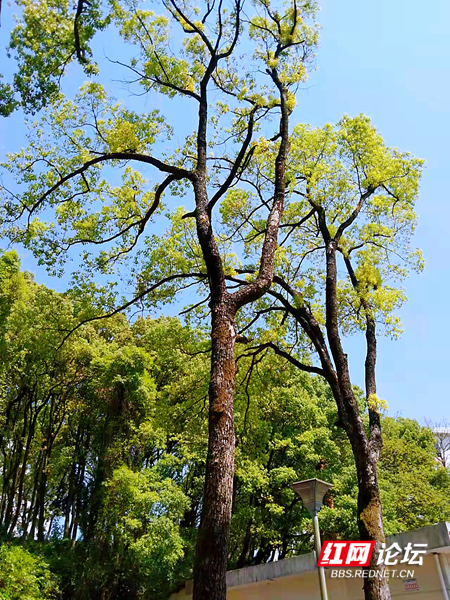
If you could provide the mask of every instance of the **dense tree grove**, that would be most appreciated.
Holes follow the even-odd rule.
[[[207,404],[210,342],[204,333],[174,318],[136,318],[130,323],[123,314],[79,328],[62,346],[61,341],[86,308],[76,294],[59,294],[35,282],[31,273],[21,272],[16,252],[4,252],[0,259],[0,341],[2,390],[0,400],[0,477],[1,495],[0,598],[4,589],[9,598],[95,598],[163,598],[183,580],[192,577],[194,548],[200,518],[208,439]],[[237,568],[311,551],[311,519],[290,487],[292,481],[318,475],[335,484],[320,517],[325,539],[356,538],[357,481],[351,448],[344,431],[336,426],[337,410],[330,387],[318,376],[301,372],[282,357],[268,354],[256,362],[243,351],[238,356],[236,400],[236,465],[228,567]],[[380,481],[386,532],[392,533],[449,519],[448,497],[450,482],[448,471],[437,461],[432,432],[409,419],[383,417],[385,441],[381,457]],[[362,392],[354,389],[363,414],[366,401]]]

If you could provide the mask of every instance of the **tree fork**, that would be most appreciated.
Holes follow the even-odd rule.
[[[343,350],[338,326],[337,275],[336,256],[337,244],[336,240],[328,239],[326,250],[326,296],[327,334],[330,347],[334,360],[341,394],[347,414],[347,434],[351,443],[358,475],[358,496],[357,517],[360,536],[362,541],[376,541],[376,547],[369,567],[376,570],[380,544],[385,542],[380,495],[377,478],[377,465],[381,441],[381,436],[374,445],[370,443],[365,430],[352,388],[347,357]],[[390,600],[391,596],[388,583],[385,578],[369,577],[364,579],[365,600]],[[374,370],[376,346],[373,347],[374,333],[369,326],[367,335],[366,382],[370,384],[366,392],[369,397],[375,385],[375,374]],[[327,228],[324,223],[321,228]],[[369,318],[368,324],[372,323]]]

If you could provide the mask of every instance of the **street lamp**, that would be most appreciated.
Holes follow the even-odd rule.
[[[318,561],[321,551],[321,542],[318,518],[318,514],[323,504],[323,498],[327,491],[334,486],[316,478],[293,483],[292,486],[294,490],[302,500],[304,506],[310,514],[313,520],[316,556]],[[325,572],[323,567],[318,567],[321,596],[321,600],[328,600],[327,588],[326,585]]]

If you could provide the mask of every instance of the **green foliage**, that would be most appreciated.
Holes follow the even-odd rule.
[[[318,322],[324,324],[325,316],[323,287],[325,275],[325,237],[336,238],[339,257],[349,260],[355,279],[353,283],[343,259],[338,274],[338,298],[340,327],[344,334],[366,329],[365,312],[360,303],[366,302],[376,322],[391,336],[396,337],[401,333],[401,324],[396,313],[406,299],[401,283],[411,271],[420,271],[423,266],[420,251],[411,248],[411,238],[416,226],[415,204],[423,162],[407,153],[387,147],[367,116],[352,117],[344,116],[338,124],[315,129],[305,125],[296,125],[291,140],[289,184],[289,201],[283,216],[281,245],[277,253],[277,271],[298,293],[297,301],[301,304],[310,305]],[[238,230],[244,241],[243,259],[253,261],[263,240],[258,233],[260,226],[257,200],[245,190],[240,194],[235,188],[226,199],[227,210],[223,214],[229,232]],[[253,177],[261,193],[271,193],[270,184],[265,183],[258,173],[262,168],[270,183],[273,178],[273,156],[277,145],[269,144],[262,153],[256,154]],[[319,229],[318,214],[322,214],[323,226]],[[239,211],[233,208],[237,197],[240,203]]]
[[[48,569],[55,574],[63,594],[89,600],[102,590],[102,598],[164,598],[178,582],[192,577],[193,550],[201,511],[207,443],[207,397],[210,365],[208,337],[175,318],[137,318],[131,325],[123,315],[89,324],[75,331],[58,350],[61,340],[76,322],[79,297],[59,294],[35,283],[30,275],[22,274],[16,254],[7,252],[0,257],[0,291],[4,304],[0,412],[0,481],[3,502],[0,507],[0,525],[6,537],[24,539],[24,548],[3,544],[1,552],[27,566],[25,575],[10,585],[28,585],[38,599],[58,593]],[[273,354],[246,356],[245,350],[239,352],[235,410],[237,438],[235,496],[229,559],[230,569],[311,551],[311,520],[290,487],[293,481],[317,476],[335,484],[328,502],[319,515],[324,539],[357,539],[356,520],[357,479],[350,446],[342,429],[336,426],[336,407],[328,386],[318,377],[307,375]],[[379,469],[386,530],[389,534],[449,519],[448,498],[450,480],[448,472],[437,463],[432,433],[412,420],[383,417],[384,446]],[[354,390],[363,409],[365,401],[360,391]],[[20,597],[33,593],[22,588]]]
[[[58,98],[53,107],[45,112],[40,123],[31,123],[29,132],[30,146],[11,157],[11,165],[19,182],[28,186],[24,194],[22,208],[34,206],[33,215],[22,230],[15,218],[16,207],[8,201],[5,205],[11,225],[10,234],[17,236],[22,231],[24,244],[32,248],[40,263],[52,268],[57,264],[60,268],[66,261],[66,250],[73,245],[101,244],[102,240],[117,241],[93,256],[85,249],[82,255],[87,268],[91,273],[94,268],[107,273],[133,242],[135,228],[153,203],[154,191],[140,172],[127,165],[122,171],[120,185],[113,185],[101,176],[101,164],[92,168],[78,180],[69,178],[63,186],[49,194],[46,202],[36,203],[36,199],[43,190],[47,190],[59,182],[62,171],[68,173],[81,167],[86,161],[102,154],[138,152],[149,153],[157,139],[170,137],[170,131],[158,110],[139,115],[108,96],[103,87],[96,82],[83,85],[73,101]],[[50,207],[54,208],[55,222],[40,222],[40,214]],[[39,163],[59,165],[56,171],[30,170],[31,166]],[[123,229],[123,233],[115,235],[115,228]],[[59,151],[64,146],[64,155]]]
[[[20,13],[16,18],[17,24],[11,34],[9,50],[16,60],[17,68],[13,85],[3,89],[0,95],[0,113],[6,116],[19,104],[25,112],[35,113],[58,96],[61,79],[68,65],[77,58],[74,29],[76,12],[76,7],[66,0],[20,0],[16,3],[20,8]],[[109,19],[102,16],[99,1],[85,3],[84,9],[76,20],[79,37],[79,55],[78,59],[86,74],[91,75],[97,73],[97,66],[91,59],[90,43],[96,31],[103,29]],[[12,97],[13,90],[18,96],[18,100]]]
[[[0,258],[0,331],[6,319],[10,313],[13,303],[26,294],[25,275],[20,272],[20,261],[16,251],[2,252]]]
[[[117,469],[106,483],[107,494],[102,510],[103,525],[102,532],[114,551],[108,563],[120,562],[123,569],[128,567],[142,588],[137,593],[138,597],[156,593],[173,579],[175,567],[184,554],[185,543],[182,537],[177,523],[183,516],[189,505],[186,496],[171,479],[162,477],[159,468],[148,469],[137,473],[124,466]],[[108,586],[110,579],[104,569],[105,555],[102,554],[100,566],[102,573],[103,586]]]
[[[4,543],[0,545],[0,600],[33,600],[56,599],[60,597],[55,576],[51,572],[47,563],[40,557],[32,554],[23,548],[19,546]]]
[[[152,589],[156,595],[168,586],[185,546],[177,524],[187,506],[187,499],[176,482],[172,482],[170,466],[163,467],[165,436],[155,419],[156,385],[152,375],[155,350],[142,348],[125,318],[120,316],[96,327],[92,326],[75,333],[58,349],[65,334],[75,323],[75,308],[69,298],[38,285],[20,273],[17,255],[10,253],[2,256],[1,294],[6,308],[2,326],[3,348],[1,371],[2,391],[0,398],[0,445],[2,449],[0,529],[10,535],[23,535],[31,544],[34,537],[43,542],[51,536],[80,541],[73,567],[70,546],[60,547],[58,552],[65,560],[50,553],[49,562],[61,576],[63,588],[67,591],[76,587],[89,598],[100,587],[118,594],[123,584],[137,591]],[[84,578],[82,565],[87,558],[92,568]],[[132,557],[139,574],[132,578]],[[22,295],[17,295],[17,281],[23,286]],[[116,535],[113,545],[107,531]],[[151,520],[144,524],[144,513]],[[105,570],[105,559],[112,566]],[[152,462],[159,466],[151,469]]]
[[[14,97],[14,91],[11,85],[0,82],[0,116],[8,117],[17,107],[17,102]],[[4,76],[0,75],[0,79]]]
[[[400,418],[384,418],[383,425],[385,440],[381,458],[380,482],[384,512],[386,520],[387,533],[395,533],[434,524],[439,521],[449,520],[450,516],[448,497],[450,486],[449,472],[436,459],[435,440],[431,430],[420,426],[416,421]]]
[[[238,388],[236,402],[237,447],[236,458],[236,496],[232,535],[232,564],[239,567],[245,564],[257,564],[274,558],[276,551],[281,559],[310,550],[311,541],[310,518],[291,488],[292,481],[317,477],[316,467],[322,459],[327,465],[327,479],[332,481],[338,476],[342,463],[349,460],[348,449],[339,431],[332,424],[336,419],[334,403],[328,391],[319,379],[312,380],[278,358],[267,356],[262,363],[252,366],[251,360],[239,361],[238,382],[251,374],[251,378]]]

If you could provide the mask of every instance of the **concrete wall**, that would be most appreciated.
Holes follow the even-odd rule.
[[[228,600],[320,600],[319,587],[315,556],[313,553],[288,559],[233,571],[227,572]],[[428,544],[428,554],[423,557],[423,566],[397,565],[396,569],[412,570],[420,590],[405,590],[403,578],[390,578],[391,596],[397,600],[404,600],[413,596],[425,600],[445,600],[436,562],[435,554],[439,556],[440,563],[445,585],[450,595],[450,524],[440,523],[431,527],[426,527],[415,531],[388,537],[388,544],[397,543],[404,548],[408,542]],[[332,569],[326,569],[329,600],[364,600],[364,595],[362,590],[363,580],[358,578],[332,578]],[[182,590],[170,596],[170,600],[192,600],[192,582],[188,580]]]
[[[227,596],[228,600],[320,600],[320,596],[317,572],[310,571],[300,574],[280,577],[270,580],[261,581],[251,584],[233,586],[229,587]],[[424,564],[420,567],[408,567],[415,570],[415,578],[419,586],[419,590],[405,591],[403,579],[397,578],[390,580],[391,596],[397,600],[405,600],[412,597],[424,600],[444,600],[434,556],[428,554],[424,559]],[[362,579],[349,578],[341,579],[331,578],[331,569],[326,569],[329,600],[365,600],[362,588],[363,583]],[[170,596],[170,600],[192,600],[192,582],[188,582],[184,590]],[[449,583],[450,565],[446,555],[442,555],[441,559],[444,568],[447,587]]]

